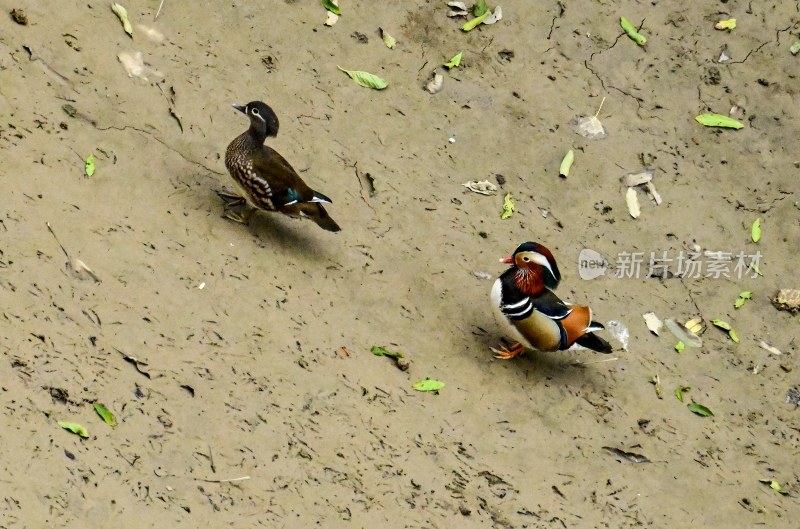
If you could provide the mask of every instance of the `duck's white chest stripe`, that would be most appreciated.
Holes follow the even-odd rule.
[[[526,297],[521,300],[515,303],[508,304],[504,304],[502,308],[503,311],[505,312],[510,309],[513,310],[513,309],[517,309],[528,303],[530,303],[530,297]]]
[[[515,319],[524,319],[531,315],[534,309],[533,304],[528,296],[521,301],[512,305],[502,305],[501,310],[508,318]]]

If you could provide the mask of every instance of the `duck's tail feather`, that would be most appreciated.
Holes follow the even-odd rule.
[[[331,218],[326,210],[320,203],[313,202],[299,204],[299,210],[301,215],[309,218],[322,228],[328,231],[337,232],[341,230],[340,226]]]
[[[611,353],[613,350],[612,346],[605,340],[591,332],[589,332],[576,340],[576,343],[584,347],[600,353],[607,354]]]

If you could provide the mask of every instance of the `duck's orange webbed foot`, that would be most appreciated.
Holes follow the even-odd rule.
[[[504,345],[500,345],[500,349],[490,348],[493,353],[495,358],[504,360],[508,360],[512,359],[521,354],[525,351],[525,347],[519,342],[514,342],[509,349]]]

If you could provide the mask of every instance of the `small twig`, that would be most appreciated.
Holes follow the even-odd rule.
[[[246,480],[250,480],[250,476],[243,476],[243,477],[224,479],[214,479],[192,478],[196,480],[210,483],[219,483],[234,482]]]
[[[155,16],[154,20],[158,20],[157,19],[162,9],[165,0],[161,0],[159,7]]]
[[[65,248],[60,242],[49,222],[46,222],[47,227],[50,232],[60,247],[67,258],[69,261],[71,258],[69,254]]]
[[[596,120],[598,116],[601,111],[603,105],[606,99],[606,97],[604,96],[598,109],[594,117]]]
[[[208,450],[209,454],[209,457],[210,467],[213,473],[216,473],[216,469],[215,465],[212,451],[209,443],[207,443]]]
[[[577,361],[572,363],[572,365],[579,366],[584,366],[592,364],[602,363],[606,362],[615,361],[619,359],[618,357],[611,357],[613,358],[609,358],[591,361]]]

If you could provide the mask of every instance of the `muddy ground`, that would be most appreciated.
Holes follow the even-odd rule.
[[[135,31],[131,40],[105,2],[1,1],[0,9],[0,172],[4,198],[0,221],[0,410],[0,527],[408,527],[795,527],[800,513],[800,412],[784,398],[798,382],[798,317],[775,309],[769,300],[778,288],[797,287],[800,110],[796,74],[800,58],[788,52],[800,32],[798,2],[566,2],[504,1],[502,21],[463,33],[443,2],[342,2],[343,17],[325,28],[320,2],[166,2],[156,22],[157,0],[125,2]],[[528,239],[551,247],[564,275],[560,296],[592,305],[597,320],[622,322],[630,331],[629,345],[608,358],[585,351],[528,355],[512,361],[494,360],[489,350],[504,334],[488,303],[491,279],[504,269],[497,261]],[[281,121],[280,135],[270,143],[316,188],[334,199],[329,211],[344,230],[334,235],[305,222],[263,213],[247,227],[224,219],[216,190],[231,185],[220,155],[247,123],[229,104],[259,99],[275,107]],[[592,248],[614,263],[621,252],[667,252],[674,257],[694,244],[705,250],[761,255],[758,276],[654,279],[646,277],[579,279],[578,254]],[[641,315],[649,311],[681,321],[704,317],[703,347],[676,353],[674,336],[650,334]],[[619,177],[652,167],[661,205],[639,190],[641,217],[630,218]],[[734,105],[743,130],[706,129],[692,119],[703,111],[727,114]],[[433,70],[461,50],[464,58],[435,96],[422,90]],[[570,121],[597,112],[608,138],[593,141],[577,134]],[[384,92],[361,88],[336,67],[375,72],[390,83]],[[128,76],[117,55],[142,51],[148,80]],[[47,222],[70,256],[88,265],[103,282],[73,276]],[[474,195],[460,184],[500,176],[504,184],[495,196]],[[369,352],[374,344],[406,353],[408,372]],[[644,49],[624,36],[618,16],[630,18],[649,39]],[[430,376],[448,384],[439,394],[414,392],[410,384]],[[570,147],[577,158],[568,179],[558,177],[559,161]],[[91,406],[102,401],[117,417],[118,427],[107,427]],[[87,440],[60,428],[56,421],[74,421],[88,428]],[[709,321],[727,320],[741,337],[738,345]],[[512,193],[518,212],[500,220],[503,194]],[[714,417],[695,416],[685,405],[693,400],[711,409]],[[641,454],[651,462],[635,463],[603,447]],[[716,20],[737,17],[733,32],[714,31]],[[761,217],[764,237],[754,244],[749,226]],[[398,39],[394,51],[383,46],[379,26]],[[19,25],[7,13],[24,8],[29,25]],[[93,153],[97,170],[87,178],[83,159]],[[754,296],[739,310],[732,303],[746,289]],[[680,385],[691,386],[682,404],[672,394]],[[783,496],[760,480],[774,480],[789,493]],[[759,348],[758,339],[773,345],[781,356]],[[163,33],[158,43],[140,25]],[[731,60],[716,63],[725,45]]]

